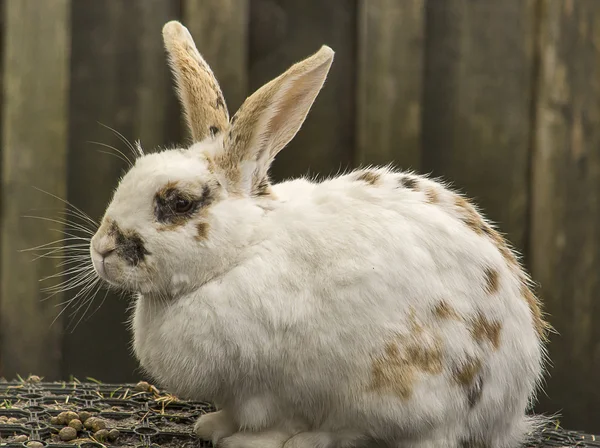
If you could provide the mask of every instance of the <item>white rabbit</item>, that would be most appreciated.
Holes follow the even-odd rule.
[[[528,287],[529,279],[505,241],[466,199],[437,182],[418,175],[385,168],[361,169],[319,183],[298,179],[271,185],[267,173],[274,156],[295,136],[326,78],[335,52],[325,46],[251,95],[231,120],[216,79],[196,48],[188,30],[177,22],[167,22],[162,33],[195,144],[187,149],[172,149],[140,156],[121,181],[91,243],[91,255],[97,274],[111,285],[137,293],[133,320],[134,350],[143,368],[162,385],[183,398],[213,401],[220,411],[201,416],[194,429],[200,437],[218,442],[218,447],[307,448],[378,446],[413,448],[439,447],[510,448],[520,445],[537,420],[526,413],[544,371],[546,325],[536,298]]]

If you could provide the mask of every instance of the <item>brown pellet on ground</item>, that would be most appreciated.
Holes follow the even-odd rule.
[[[109,436],[109,431],[106,429],[100,429],[94,433],[94,438],[99,441],[102,442],[107,440]]]
[[[83,428],[83,423],[78,419],[74,419],[69,422],[69,426],[73,428],[77,431],[81,431]]]
[[[73,440],[77,438],[77,430],[70,426],[69,426],[62,428],[59,432],[59,436],[62,441],[69,441]]]
[[[59,414],[58,417],[59,424],[68,425],[70,421],[74,420],[75,419],[79,419],[79,415],[76,413],[72,411],[64,411]]]
[[[120,431],[116,429],[111,429],[108,434],[108,437],[109,441],[113,442],[117,440],[120,436]]]
[[[84,423],[93,415],[89,412],[87,411],[83,411],[79,413],[79,419],[82,423],[86,424]]]
[[[151,387],[149,383],[145,381],[141,381],[137,383],[134,389],[135,391],[140,392],[149,392]]]
[[[27,447],[30,448],[44,448],[44,444],[42,442],[36,441],[31,441],[27,443]]]

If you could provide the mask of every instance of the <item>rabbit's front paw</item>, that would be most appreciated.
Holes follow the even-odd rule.
[[[221,410],[219,411],[201,415],[194,426],[194,433],[200,438],[204,440],[211,441],[214,445],[220,440],[233,434],[236,430],[235,423],[225,411]]]

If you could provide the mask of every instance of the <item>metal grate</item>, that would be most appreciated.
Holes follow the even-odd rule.
[[[166,393],[162,393],[148,383],[128,384],[105,384],[77,381],[53,383],[42,382],[35,376],[26,380],[0,383],[0,447],[57,448],[100,448],[113,447],[136,448],[159,447],[176,448],[210,448],[211,444],[196,437],[191,430],[200,414],[215,411],[210,403],[183,401]],[[600,437],[563,429],[558,426],[547,426],[527,448],[576,447],[600,447]]]
[[[0,383],[0,447],[19,447],[40,448],[45,446],[57,448],[101,448],[110,446],[127,447],[180,447],[191,448],[212,447],[210,443],[202,441],[192,433],[193,424],[201,414],[215,410],[209,403],[182,401],[173,396],[160,392],[148,383],[128,384],[103,384],[74,382],[46,383],[28,380],[24,381]]]

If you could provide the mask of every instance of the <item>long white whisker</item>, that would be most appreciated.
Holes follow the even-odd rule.
[[[59,273],[54,274],[46,276],[38,280],[40,282],[44,282],[48,280],[67,275],[78,273],[84,271],[86,272],[89,271],[89,266],[77,266],[71,267]]]
[[[97,149],[96,151],[100,153],[107,154],[115,157],[129,165],[127,166],[132,166],[128,160],[118,154],[116,154],[113,152],[106,151],[100,150]],[[88,143],[98,143],[96,142],[88,141]]]
[[[30,215],[24,215],[21,217],[28,218],[37,219],[57,223],[65,226],[65,228],[72,230],[77,230],[89,235],[93,236],[95,232],[80,225],[71,221],[67,221],[55,219],[47,217]]]
[[[79,319],[73,328],[72,331],[74,331],[85,316],[94,300],[98,292],[101,288],[102,287],[102,283],[100,281],[98,285],[95,289],[90,297],[90,298],[83,302],[83,304],[87,303],[87,306]],[[75,311],[77,312],[81,307],[81,306]]]
[[[23,249],[19,250],[19,252],[26,252],[31,251],[48,248],[48,246],[50,246],[54,244],[65,243],[63,242],[78,240],[79,238],[78,238],[69,237],[60,239],[47,243],[45,243],[31,248]],[[72,245],[68,245],[66,246],[61,245],[60,247],[68,247],[77,246],[80,244],[76,244]]]
[[[122,156],[122,160],[127,163],[130,168],[133,167],[133,163],[131,161],[123,152],[116,148],[110,145],[104,143],[93,141],[89,141],[87,142],[93,144],[97,145],[111,149],[115,151]]]
[[[97,228],[99,224],[95,221],[88,215],[79,208],[74,205],[67,200],[59,197],[53,194],[34,186],[33,188],[58,200],[71,207],[80,214],[80,216],[88,221],[92,224]]]
[[[133,145],[125,136],[115,129],[109,126],[99,122],[97,123],[114,133],[134,154],[135,155],[136,154],[136,150]]]

